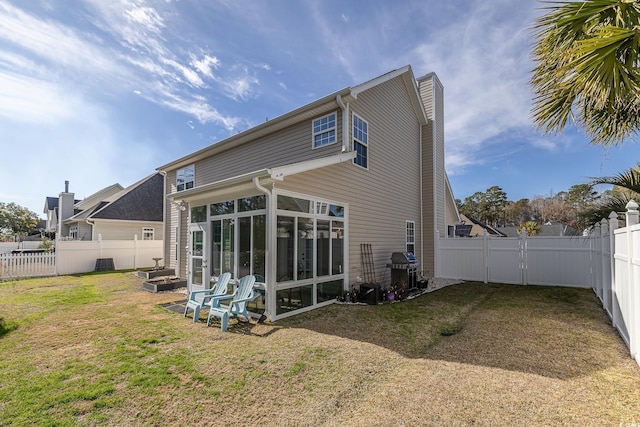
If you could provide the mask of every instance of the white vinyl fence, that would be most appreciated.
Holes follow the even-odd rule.
[[[618,229],[617,215],[613,212],[608,220],[603,220],[588,237],[531,237],[523,236],[515,238],[484,237],[476,238],[438,238],[436,254],[436,278],[528,285],[567,286],[593,289],[601,301],[605,310],[611,318],[614,325],[629,348],[632,357],[640,364],[640,231],[638,205],[632,201],[627,206],[626,227]]]
[[[27,277],[36,277],[51,276],[55,275],[55,253],[21,253],[17,254],[7,253],[0,253],[0,280],[13,279]]]
[[[128,240],[128,241],[118,240],[77,241],[57,241],[55,253],[25,254],[0,254],[0,280],[31,277],[60,275],[91,272],[95,270],[97,260],[109,258],[113,260],[114,268],[118,270],[146,268],[155,266],[154,258],[163,258],[163,240]]]
[[[530,237],[524,236],[511,238],[491,237],[486,236],[477,238],[439,238],[438,243],[436,276],[441,278],[526,285],[529,284],[589,288],[593,287],[594,240],[590,237]]]
[[[99,240],[97,241],[59,241],[56,246],[57,264],[57,274],[61,275],[88,272],[94,271],[97,259],[112,258],[116,270],[134,269],[152,267],[156,264],[153,258],[163,256],[163,240]]]

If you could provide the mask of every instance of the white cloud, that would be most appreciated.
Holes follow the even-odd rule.
[[[419,60],[417,68],[435,71],[442,81],[445,88],[445,127],[448,170],[460,170],[470,164],[482,161],[483,148],[492,141],[504,143],[499,137],[505,133],[531,127],[530,112],[531,95],[528,88],[529,72],[532,67],[529,57],[530,26],[535,12],[532,8],[513,8],[511,3],[497,2],[474,3],[465,18],[430,34],[428,41],[415,48],[414,54]],[[509,14],[510,20],[505,20],[505,14]]]
[[[0,115],[19,122],[42,123],[53,123],[62,119],[72,117],[78,109],[80,102],[73,96],[60,87],[45,81],[16,74],[0,71]]]
[[[191,64],[194,68],[207,77],[212,78],[214,77],[213,73],[213,69],[217,69],[220,65],[220,60],[216,57],[205,54],[201,60],[192,59]]]
[[[161,33],[162,29],[165,25],[162,18],[157,11],[149,7],[142,7],[131,3],[130,5],[131,9],[126,10],[126,15],[130,21],[141,25],[148,30],[159,35]]]
[[[124,73],[117,61],[111,57],[103,46],[98,46],[85,41],[83,37],[72,29],[62,24],[38,19],[4,2],[0,2],[0,39],[8,41],[12,44],[28,51],[40,58],[65,67],[71,67],[77,70],[100,70],[103,75],[115,74],[120,75]]]

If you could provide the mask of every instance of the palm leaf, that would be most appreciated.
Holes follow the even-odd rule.
[[[546,132],[561,132],[569,119],[579,122],[592,138],[592,142],[606,145],[616,144],[638,132],[640,123],[640,72],[639,68],[640,44],[640,2],[628,0],[588,0],[567,2],[544,2],[550,5],[544,9],[547,13],[537,20],[534,27],[537,42],[533,54],[536,65],[532,73],[531,83],[534,93],[532,113],[537,126]]]

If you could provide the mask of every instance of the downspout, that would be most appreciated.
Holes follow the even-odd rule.
[[[420,184],[420,255],[421,253],[420,261],[420,265],[424,266],[424,225],[424,216],[423,193],[423,182],[424,178],[423,173],[423,161],[424,163],[423,154],[423,127],[421,124],[419,127],[419,150],[420,160],[419,164]]]
[[[163,217],[163,242],[162,253],[164,260],[165,265],[169,268],[171,267],[171,263],[170,256],[166,256],[170,253],[167,250],[167,236],[171,236],[171,232],[167,233],[166,208],[166,194],[167,196],[166,187],[166,178],[167,174],[166,171],[158,171],[163,178],[163,205],[162,209]]]
[[[91,226],[91,240],[94,240],[94,231],[95,223],[90,222],[90,219],[86,218],[85,221],[87,224]]]
[[[275,286],[270,289],[269,283],[275,283],[274,279],[275,275],[274,261],[272,256],[275,252],[275,241],[272,241],[271,237],[273,234],[272,229],[273,217],[272,213],[276,211],[272,207],[273,201],[272,192],[261,184],[258,177],[254,177],[252,180],[253,184],[258,190],[266,195],[268,210],[267,208],[266,234],[265,239],[267,243],[267,250],[265,255],[267,268],[265,272],[265,305],[266,309],[259,321],[263,321],[266,317],[273,321],[272,313],[275,314],[275,305],[276,299],[275,290]]]
[[[347,145],[349,126],[348,127],[349,122],[348,117],[349,119],[349,103],[344,104],[341,95],[338,94],[336,97],[336,101],[338,105],[342,110],[342,153],[350,151]]]
[[[340,94],[336,95],[336,101],[339,106],[342,110],[342,151],[343,153],[352,151],[352,144],[350,143],[347,145],[349,138],[349,103],[344,103]],[[345,279],[343,285],[343,291],[347,291],[349,288],[349,258],[347,255],[344,260],[345,266]],[[345,243],[347,246],[347,254],[348,252],[349,240],[347,235],[345,238]],[[345,221],[345,225],[347,224]]]

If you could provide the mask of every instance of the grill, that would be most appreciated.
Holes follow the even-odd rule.
[[[416,287],[417,271],[419,264],[412,252],[393,252],[391,258],[391,263],[386,266],[391,269],[391,283],[403,282],[408,289]]]

